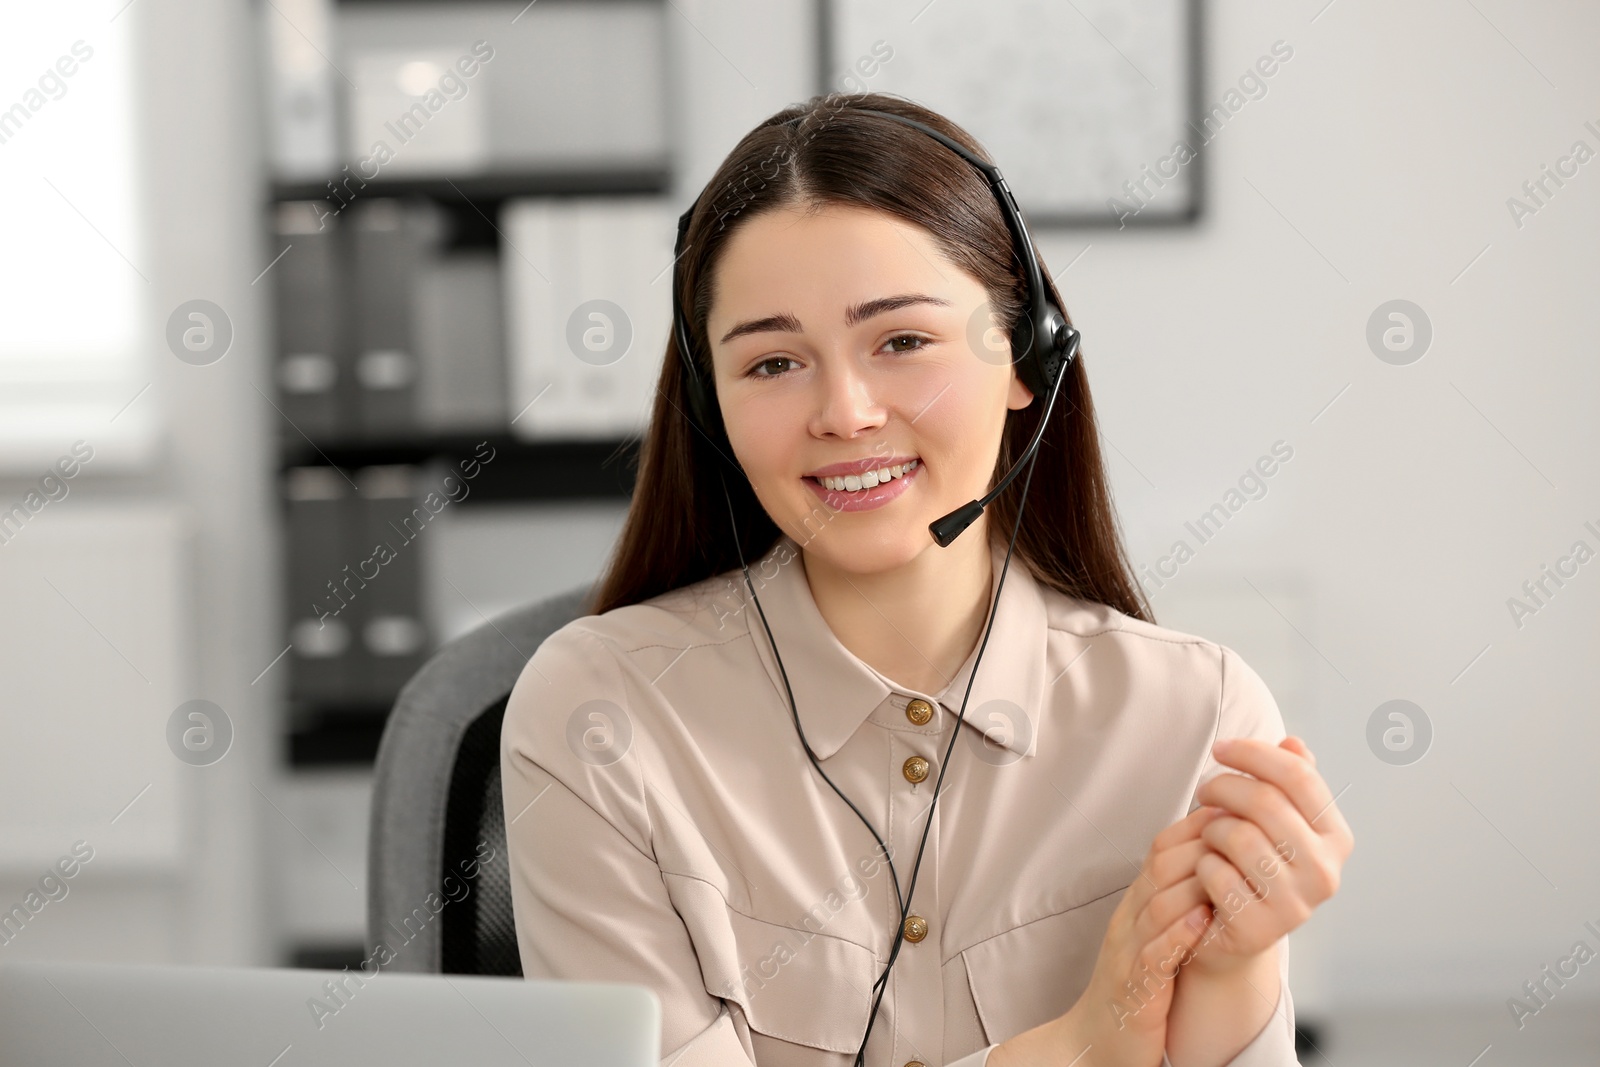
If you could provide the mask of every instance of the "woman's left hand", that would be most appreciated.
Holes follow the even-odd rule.
[[[1246,774],[1223,773],[1201,785],[1195,799],[1219,810],[1199,834],[1210,848],[1196,862],[1196,871],[1213,905],[1215,930],[1207,932],[1190,967],[1206,970],[1234,967],[1273,947],[1281,937],[1303,924],[1317,906],[1337,892],[1342,866],[1353,849],[1353,835],[1322,776],[1315,769],[1315,758],[1301,739],[1291,735],[1277,746],[1254,738],[1225,739],[1212,749],[1219,762]]]

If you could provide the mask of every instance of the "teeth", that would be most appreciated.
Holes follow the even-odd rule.
[[[835,477],[825,477],[818,479],[824,487],[836,491],[852,492],[870,488],[902,476],[915,468],[919,461],[913,460],[903,465],[895,465],[866,472],[860,476],[850,475]]]

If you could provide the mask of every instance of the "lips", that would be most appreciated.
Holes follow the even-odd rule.
[[[806,473],[802,476],[814,479],[824,477],[839,477],[852,474],[859,475],[871,470],[878,470],[892,466],[902,466],[919,458],[915,455],[909,454],[882,458],[872,457],[832,464]]]
[[[912,466],[900,476],[872,487],[853,491],[840,491],[827,488],[816,477],[805,477],[801,480],[825,506],[835,512],[858,512],[874,510],[887,505],[908,491],[911,484],[921,476],[924,466],[920,461],[911,460]]]

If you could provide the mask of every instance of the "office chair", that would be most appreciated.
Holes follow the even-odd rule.
[[[520,976],[522,972],[512,912],[498,745],[507,699],[524,666],[545,638],[583,613],[592,588],[587,585],[499,616],[438,650],[403,687],[386,724],[377,753],[369,835],[367,946],[369,959],[381,940],[395,956],[382,969],[415,972]],[[493,859],[479,864],[475,878],[462,877],[484,840],[494,849]]]

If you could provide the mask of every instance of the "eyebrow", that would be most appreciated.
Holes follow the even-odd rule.
[[[907,293],[870,300],[846,309],[845,326],[853,326],[862,321],[883,313],[909,306],[924,304],[946,307],[950,306],[950,301],[925,294]],[[747,334],[776,331],[799,333],[803,330],[797,317],[789,313],[779,313],[759,319],[749,320],[732,327],[721,339],[722,344]]]

